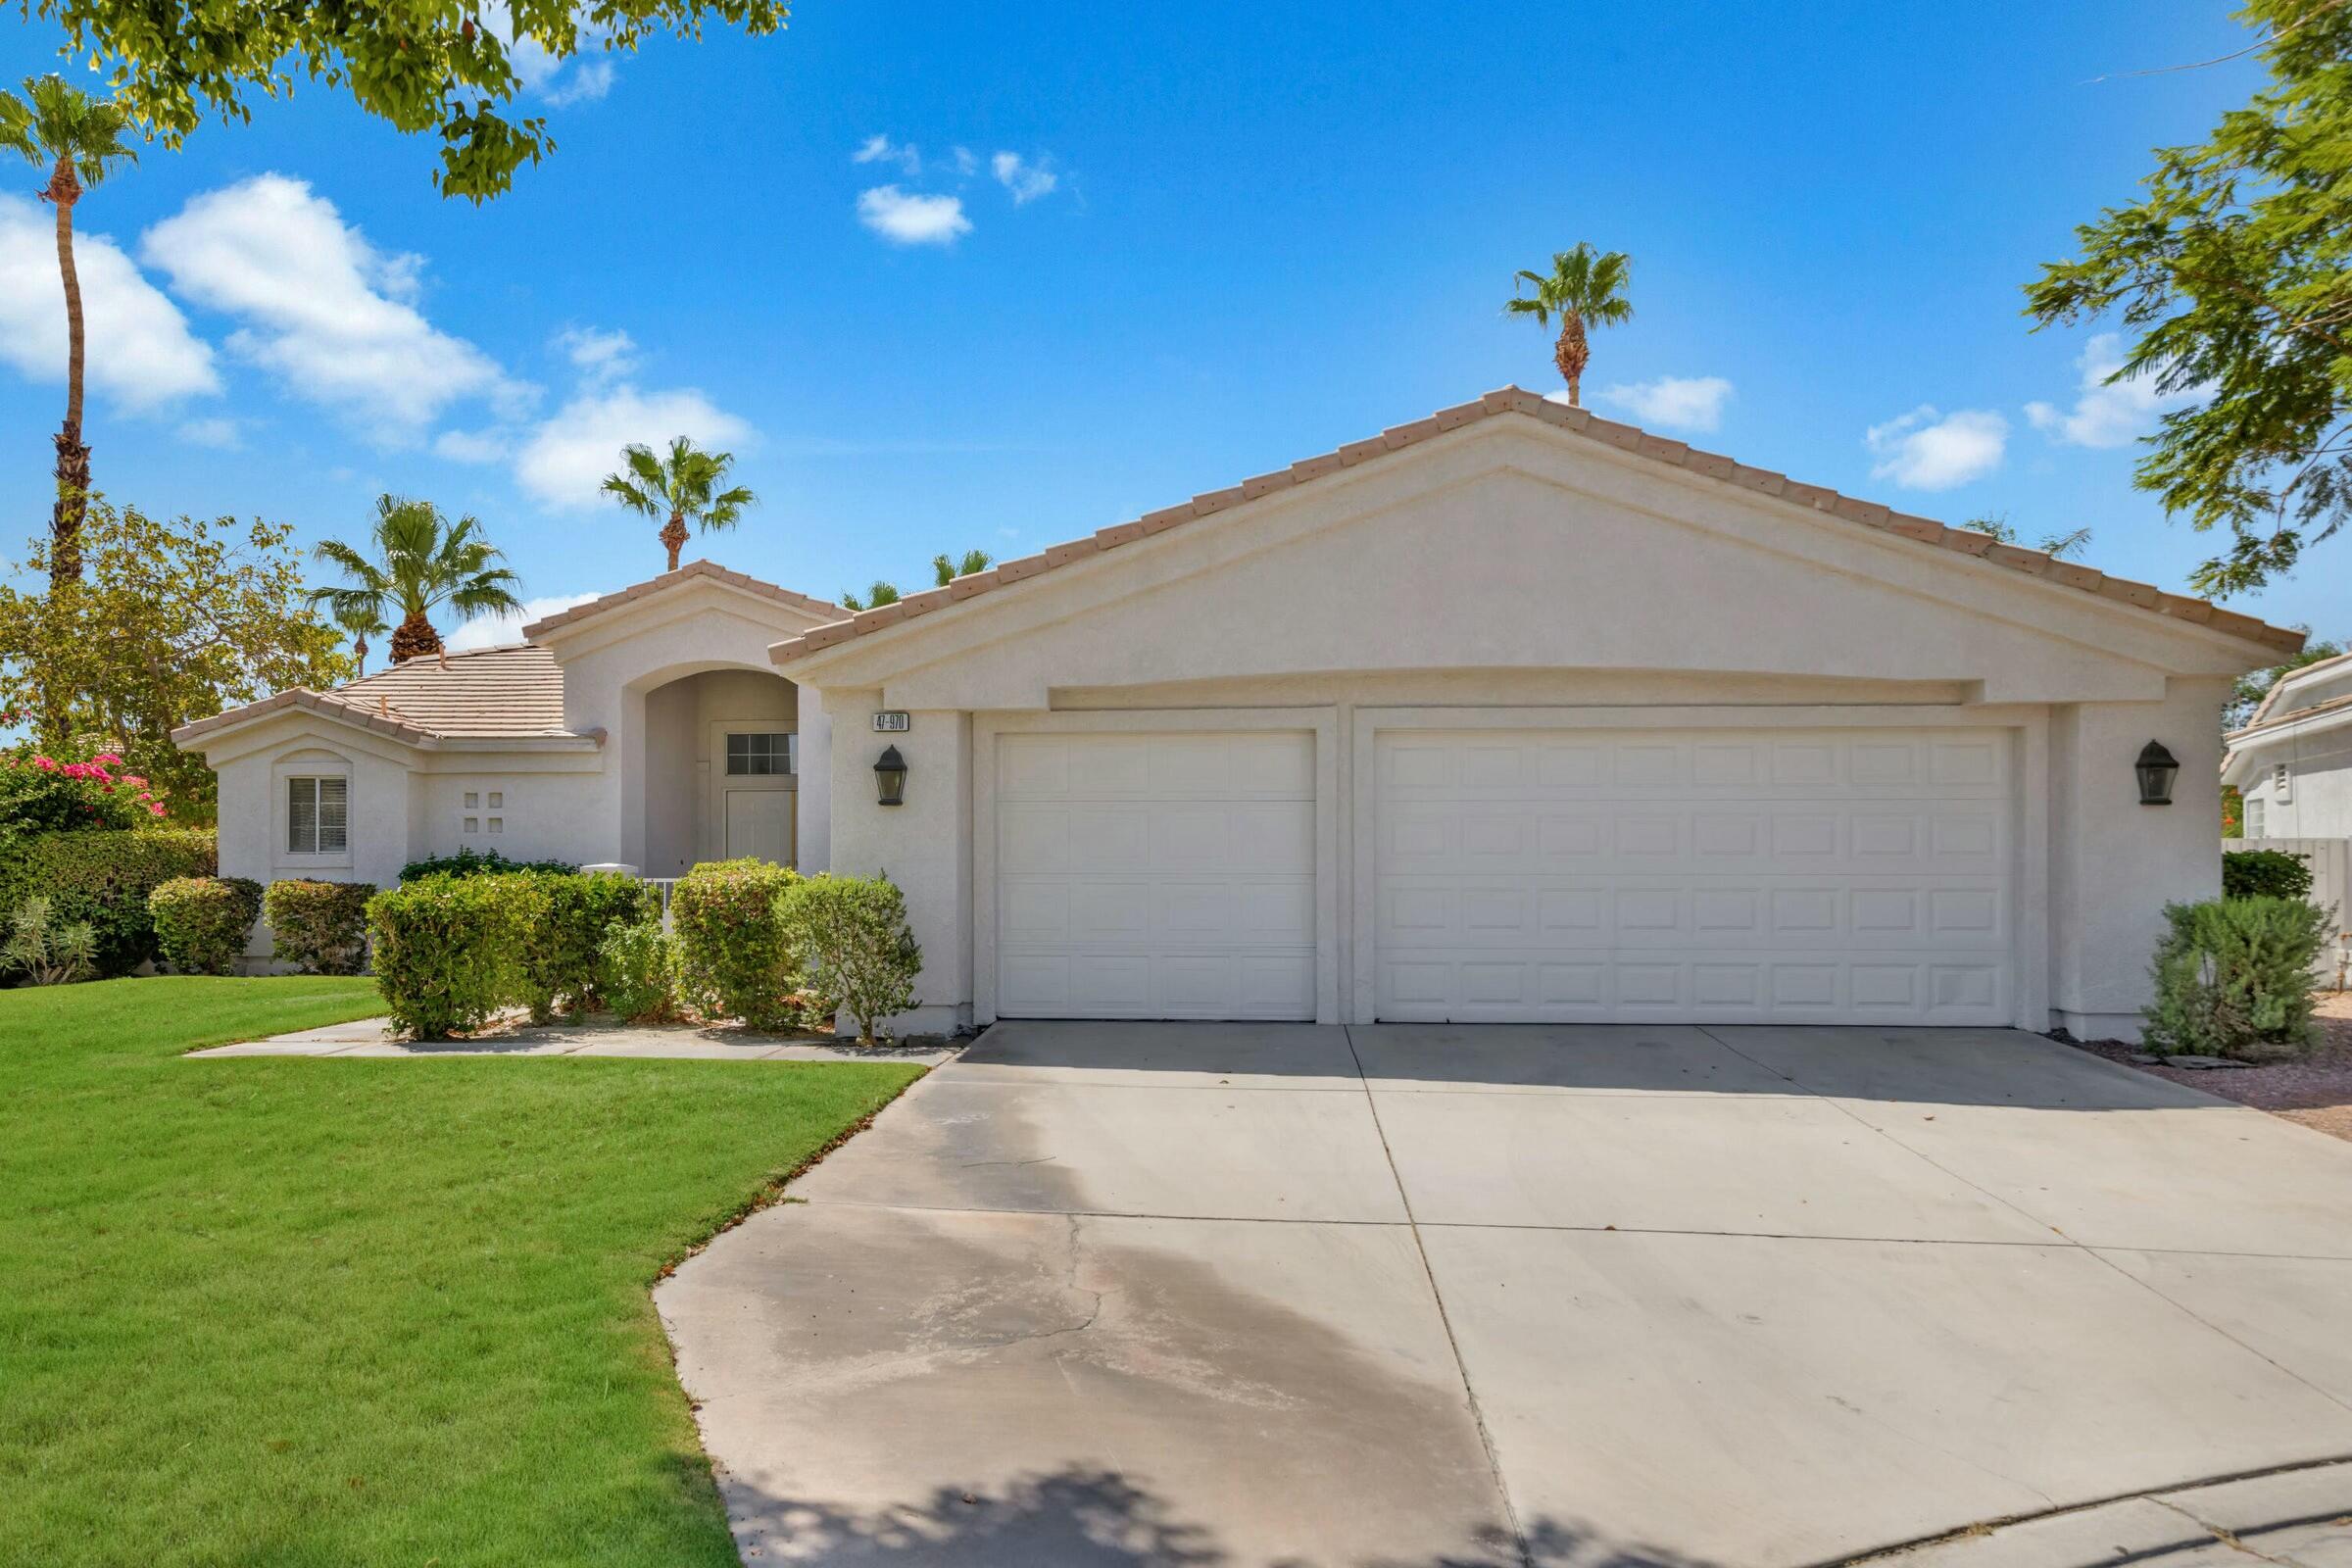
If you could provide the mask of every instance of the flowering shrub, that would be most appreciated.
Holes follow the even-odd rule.
[[[104,751],[83,761],[64,761],[26,746],[0,753],[0,840],[54,831],[120,830],[150,825],[170,814],[161,796],[142,775],[124,771],[121,757]]]

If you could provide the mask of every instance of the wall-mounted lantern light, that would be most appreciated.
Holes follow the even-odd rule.
[[[884,807],[896,807],[903,804],[906,781],[908,769],[898,749],[894,745],[887,748],[874,764],[879,804]]]
[[[2175,777],[2180,765],[2170,752],[2159,742],[2152,740],[2142,750],[2135,763],[2140,803],[2144,806],[2171,805]]]

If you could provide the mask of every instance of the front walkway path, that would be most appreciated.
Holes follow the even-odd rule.
[[[752,1033],[733,1027],[635,1026],[605,1019],[516,1027],[476,1039],[416,1044],[397,1038],[387,1018],[375,1017],[188,1053],[192,1057],[288,1056],[384,1057],[437,1057],[478,1055],[571,1055],[595,1057],[813,1061],[889,1059],[934,1065],[956,1054],[952,1048],[892,1046],[862,1048],[818,1035],[792,1037]]]

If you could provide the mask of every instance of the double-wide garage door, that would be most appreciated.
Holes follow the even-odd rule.
[[[1377,1017],[1400,1020],[2008,1024],[2013,1008],[2012,805],[2009,746],[2002,730],[1507,730],[1380,731],[1353,799],[1372,835],[1372,929],[1366,931]],[[1311,1018],[1316,946],[1314,738],[1305,732],[1002,735],[997,742],[996,896],[999,1013],[1004,1017]]]

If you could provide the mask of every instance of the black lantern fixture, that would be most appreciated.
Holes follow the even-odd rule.
[[[898,749],[894,745],[887,748],[874,764],[879,804],[884,807],[896,807],[903,804],[906,781],[908,769]]]
[[[2142,749],[2135,763],[2140,803],[2144,806],[2162,806],[2171,804],[2174,781],[2180,767],[2179,762],[2162,743],[2152,740]]]

